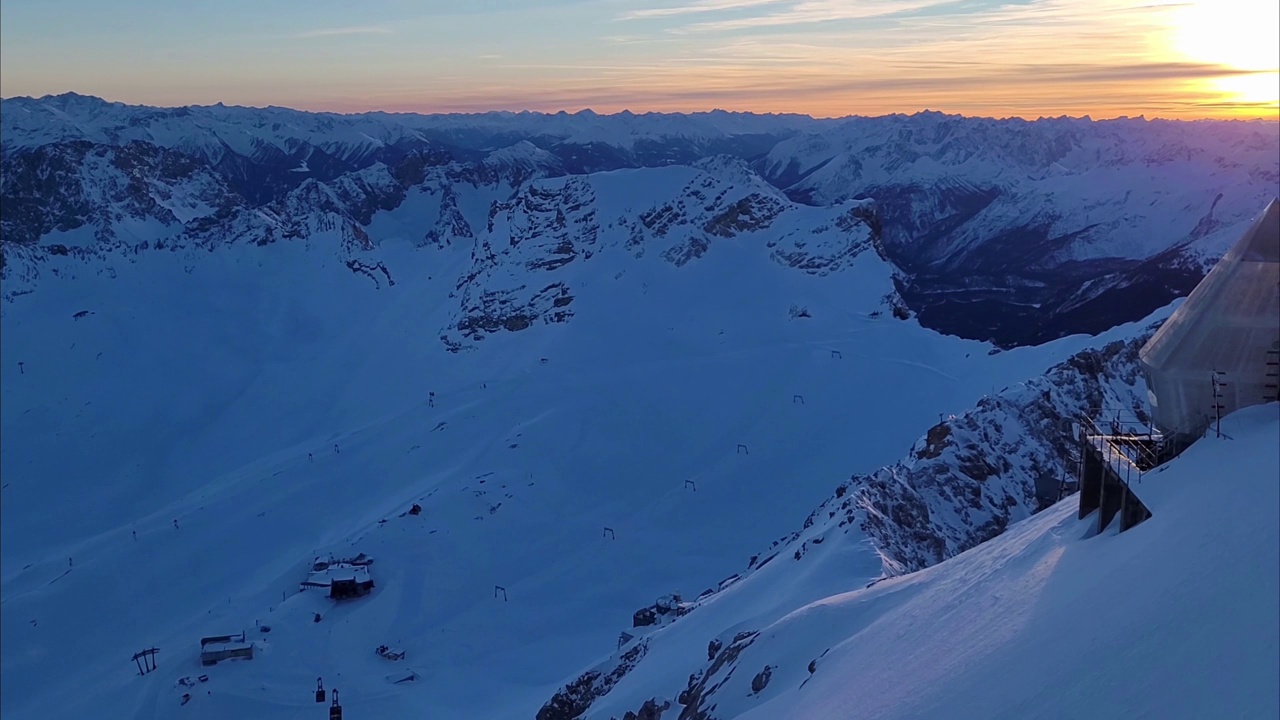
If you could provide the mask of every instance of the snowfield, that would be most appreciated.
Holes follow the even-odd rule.
[[[36,293],[5,306],[3,356],[3,393],[3,631],[4,713],[13,717],[78,718],[92,710],[130,717],[294,717],[309,703],[315,676],[338,688],[352,712],[395,718],[427,710],[446,717],[530,718],[561,684],[614,643],[635,609],[672,590],[689,595],[741,569],[748,550],[787,531],[848,473],[873,470],[896,459],[941,412],[962,410],[993,389],[1036,374],[1093,341],[1084,337],[988,356],[989,345],[942,336],[882,313],[889,272],[874,253],[860,253],[845,272],[816,277],[782,266],[761,245],[729,239],[685,267],[607,247],[587,261],[571,322],[487,337],[471,352],[445,353],[434,332],[453,318],[452,281],[470,261],[464,248],[422,249],[389,240],[378,252],[398,269],[395,287],[378,286],[304,244],[230,248],[203,257],[189,274],[179,253],[146,253],[109,274],[48,279]],[[359,552],[375,556],[373,596],[340,606],[297,588],[316,554]],[[199,669],[199,637],[254,630],[262,622],[255,659]],[[161,648],[159,673],[140,679],[129,657],[151,645]],[[181,707],[176,680],[207,671],[206,694]],[[869,549],[847,569],[853,585],[880,575],[880,563]],[[385,680],[401,664],[417,669],[422,679],[405,688]],[[382,643],[404,647],[409,657],[395,667],[372,651]],[[791,319],[791,304],[805,306],[812,317]],[[401,517],[416,502],[424,512]]]
[[[1212,152],[1193,153],[1195,128],[1139,123],[996,124],[923,116],[839,124],[783,115],[332,116],[246,108],[141,109],[73,95],[4,101],[0,461],[0,715],[21,719],[323,718],[315,678],[339,692],[348,718],[607,720],[668,704],[663,718],[1276,717],[1277,429],[1274,404],[1231,418],[1230,440],[1205,440],[1138,489],[1155,518],[1125,534],[1089,538],[1071,499],[1036,515],[1035,481],[1059,477],[1069,460],[1064,423],[1089,407],[1138,407],[1146,393],[1134,359],[1144,336],[1174,308],[1167,300],[1188,278],[1275,184],[1274,139],[1251,125],[1210,124]],[[1057,340],[1010,349],[935,331],[905,302],[906,249],[968,254],[981,275],[912,292],[960,293],[940,306],[984,339],[992,306],[983,289],[1057,281],[1052,299],[1079,317],[1047,334]],[[1152,178],[1159,160],[1198,184],[1183,195],[1150,188],[1123,202],[1033,219],[1044,198],[1010,188],[1051,186],[1071,209],[1123,178]],[[370,556],[371,595],[337,603],[303,584],[318,557],[348,558]],[[254,658],[201,666],[200,638],[245,632]],[[682,616],[634,628],[635,613],[674,593]],[[1010,248],[1053,260],[1021,279],[999,274],[1023,261]],[[1064,234],[1035,250],[1025,238],[1050,217]],[[879,197],[854,199],[854,179],[896,183]],[[895,157],[940,169],[920,188]],[[1159,136],[1115,161],[1110,150],[1149,130]],[[140,676],[133,654],[155,647],[158,669]],[[926,154],[864,144],[894,137]],[[1117,297],[1138,298],[1115,314],[1099,313]],[[1092,162],[1087,186],[1063,180]],[[977,153],[989,137],[1024,139]]]

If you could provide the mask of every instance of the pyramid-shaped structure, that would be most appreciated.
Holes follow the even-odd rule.
[[[1140,359],[1147,381],[1154,425],[1168,434],[1197,435],[1220,413],[1222,417],[1238,409],[1276,400],[1280,376],[1280,202],[1274,199],[1140,351]]]

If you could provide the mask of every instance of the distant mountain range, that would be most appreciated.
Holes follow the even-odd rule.
[[[491,113],[464,115],[336,114],[221,106],[151,108],[70,95],[4,99],[0,116],[0,236],[6,299],[30,292],[52,256],[97,257],[151,250],[300,240],[317,227],[342,227],[344,263],[375,267],[374,250],[384,239],[376,219],[412,199],[413,243],[474,243],[478,252],[494,253],[484,235],[499,214],[524,213],[534,195],[538,213],[590,215],[593,177],[622,169],[692,166],[722,188],[712,201],[674,174],[653,174],[644,181],[662,201],[595,222],[626,229],[619,237],[638,238],[664,222],[662,209],[680,206],[689,248],[670,257],[681,263],[713,248],[717,238],[767,226],[776,215],[807,206],[839,208],[859,200],[861,222],[874,229],[874,248],[893,265],[899,300],[929,328],[1006,347],[1039,343],[1071,333],[1094,333],[1137,319],[1189,291],[1249,218],[1280,191],[1280,132],[1264,121],[997,120],[937,114],[820,120],[802,116],[716,112],[691,114]],[[503,261],[558,266],[557,243],[545,243],[537,259],[504,253],[482,259],[465,277],[493,276]],[[705,224],[743,201],[754,208],[742,221],[709,230]],[[535,180],[566,176],[582,178],[543,198]],[[534,224],[520,231],[537,236],[547,230]],[[764,231],[762,241],[786,241]],[[467,298],[486,291],[470,286]]]

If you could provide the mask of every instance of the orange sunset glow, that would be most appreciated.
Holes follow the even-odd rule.
[[[692,111],[712,108],[834,116],[935,110],[985,116],[1276,117],[1280,111],[1279,6],[1274,0],[1167,2],[1144,0],[1030,0],[1022,2],[907,0],[699,0],[661,5],[637,0],[506,2],[477,7],[454,0],[423,5],[384,4],[365,9],[321,9],[301,15],[248,3],[231,3],[246,22],[230,23],[210,9],[147,11],[133,1],[114,6],[112,18],[94,5],[72,14],[35,1],[5,3],[0,78],[5,96],[50,94],[72,90],[130,102],[162,105],[226,103],[351,112],[378,110],[422,112],[503,110]],[[96,33],[103,23],[119,32]]]

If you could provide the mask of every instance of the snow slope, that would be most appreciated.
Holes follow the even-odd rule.
[[[1101,407],[1143,411],[1145,391],[1137,360],[1138,350],[1170,308],[1136,326],[1118,328],[1095,340],[1098,345],[1071,356],[1042,375],[1013,384],[980,399],[974,407],[940,419],[898,461],[872,472],[853,474],[789,532],[766,546],[758,543],[731,576],[708,578],[706,591],[685,598],[690,608],[684,617],[667,616],[657,625],[627,630],[637,637],[573,678],[541,711],[537,720],[621,716],[655,697],[675,698],[697,692],[696,680],[715,676],[707,661],[723,663],[736,639],[822,598],[937,564],[994,537],[1040,508],[1035,485],[1045,476],[1055,484],[1075,467],[1071,423]]]
[[[986,344],[942,336],[883,312],[892,272],[874,252],[844,252],[868,230],[838,221],[849,208],[783,208],[780,228],[812,237],[805,254],[833,248],[840,261],[814,269],[778,256],[757,222],[772,215],[772,203],[717,184],[711,211],[660,178],[699,171],[675,168],[592,176],[590,204],[601,226],[598,245],[556,269],[528,265],[548,255],[512,247],[496,287],[522,293],[514,267],[533,290],[563,276],[573,289],[573,320],[487,334],[468,349],[448,353],[436,333],[459,322],[458,281],[490,266],[464,244],[416,246],[413,199],[369,216],[367,249],[338,251],[352,241],[348,225],[312,216],[296,241],[52,260],[37,292],[3,305],[3,523],[3,712],[6,717],[298,717],[309,711],[315,676],[340,689],[350,712],[370,716],[531,717],[562,683],[613,643],[637,606],[671,590],[693,591],[740,568],[744,550],[787,531],[842,477],[891,463],[940,412],[968,407],[989,390],[1036,374],[1093,341],[1084,337],[991,355]],[[367,551],[376,558],[374,595],[341,607],[297,590],[314,555]],[[197,662],[199,636],[241,631],[258,636],[258,657],[202,671]],[[629,205],[676,209],[663,236],[642,231],[646,253],[626,245],[634,229],[615,223]],[[402,646],[422,679],[409,686],[388,684],[394,665],[372,653],[380,643]],[[677,265],[666,252],[715,219],[711,242],[699,256]],[[160,673],[138,678],[129,656],[150,645],[161,647]],[[395,284],[374,281],[344,263],[355,256],[394,269]],[[526,202],[501,228],[557,221]],[[185,707],[175,680],[201,672],[211,678]],[[479,220],[476,248],[501,243]],[[562,178],[539,186],[557,194],[574,181]],[[415,502],[424,513],[401,516]]]
[[[1206,438],[1161,470],[1146,477],[1138,490],[1154,518],[1121,536],[1112,529],[1091,537],[1092,517],[1077,521],[1074,496],[1012,528],[1001,537],[932,568],[809,604],[743,639],[735,659],[716,668],[713,687],[679,717],[728,719],[897,718],[1271,718],[1280,714],[1280,577],[1279,408],[1275,403],[1242,411],[1224,421],[1225,438]],[[769,667],[767,685],[754,692],[751,681]]]

